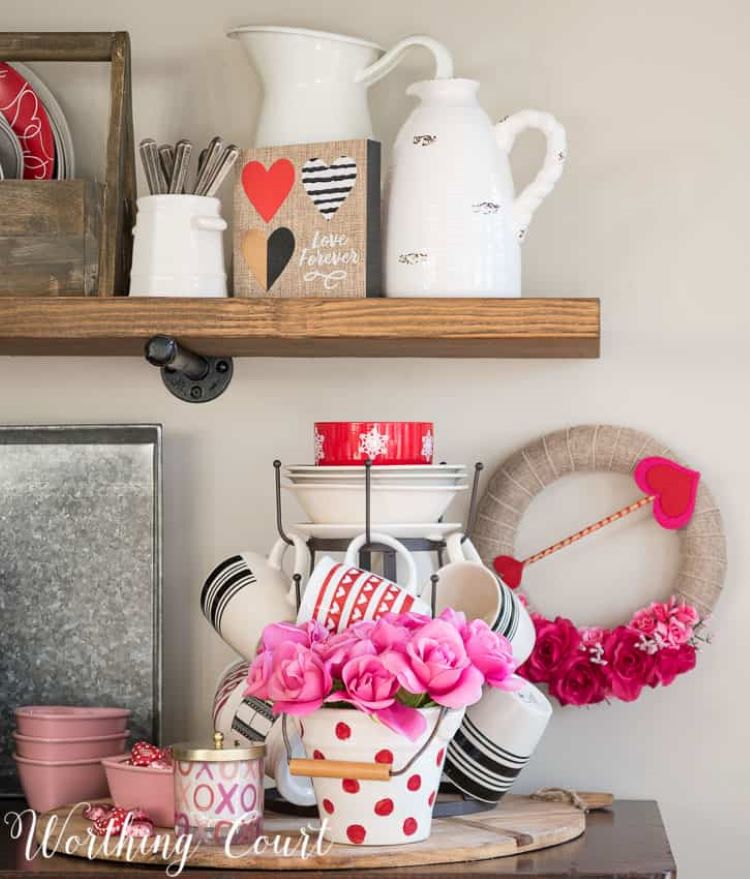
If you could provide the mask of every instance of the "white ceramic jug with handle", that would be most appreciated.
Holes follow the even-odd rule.
[[[360,38],[300,28],[269,26],[243,26],[231,30],[228,35],[241,41],[264,86],[264,99],[258,122],[255,141],[257,147],[364,138],[371,138],[373,134],[367,99],[367,88],[395,68],[409,48],[416,46],[427,48],[435,58],[437,78],[452,77],[453,69],[451,55],[441,43],[427,36],[417,35],[404,38],[387,52],[375,43]]]
[[[549,114],[526,109],[494,125],[477,100],[478,82],[466,79],[443,79],[414,83],[406,91],[421,100],[401,129],[395,143],[386,195],[385,261],[385,291],[387,296],[514,297],[521,296],[521,269],[520,246],[534,212],[561,175],[566,154],[565,129]],[[508,157],[519,132],[531,128],[539,129],[546,137],[547,148],[542,170],[516,198]]]

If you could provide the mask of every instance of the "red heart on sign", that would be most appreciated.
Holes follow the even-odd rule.
[[[516,589],[520,585],[524,567],[523,562],[509,556],[497,556],[493,561],[493,567],[504,583],[511,588]]]
[[[295,174],[294,167],[288,159],[278,159],[268,169],[259,161],[248,162],[242,169],[241,180],[246,195],[265,222],[269,222],[277,212],[286,199],[293,185]]]
[[[640,460],[634,471],[634,477],[637,484],[644,492],[654,496],[653,513],[657,522],[665,528],[675,530],[687,525],[694,512],[700,473],[680,465],[670,459],[655,456]]]

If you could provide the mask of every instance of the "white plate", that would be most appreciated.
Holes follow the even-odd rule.
[[[56,179],[72,179],[75,175],[75,163],[73,142],[67,120],[58,101],[43,80],[32,70],[24,64],[12,61],[11,66],[17,70],[29,83],[38,96],[47,111],[53,132],[53,136],[55,144],[57,165]]]
[[[405,484],[417,486],[467,484],[466,476],[462,474],[409,474],[400,473],[387,476],[383,474],[371,474],[371,485],[390,486],[397,484]],[[294,484],[327,484],[336,485],[340,484],[363,485],[367,482],[364,474],[317,474],[284,474],[285,478]]]
[[[398,539],[421,538],[431,540],[440,540],[449,534],[462,531],[464,526],[460,523],[382,523],[378,525],[378,530]],[[305,538],[346,539],[351,539],[363,533],[365,525],[364,520],[356,524],[298,523],[291,526],[289,530],[297,533]]]

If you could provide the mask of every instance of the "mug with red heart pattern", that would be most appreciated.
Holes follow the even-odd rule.
[[[327,556],[323,557],[316,566],[307,583],[297,620],[298,624],[314,619],[318,621],[331,631],[340,631],[357,622],[376,619],[389,612],[400,613],[411,611],[430,615],[430,609],[428,604],[416,597],[417,573],[414,559],[403,544],[386,534],[371,532],[370,539],[373,544],[382,544],[391,547],[405,561],[407,569],[407,584],[404,588],[383,577],[361,569],[355,564],[358,551],[364,546],[366,539],[364,534],[354,539],[348,548],[345,559],[342,564]]]

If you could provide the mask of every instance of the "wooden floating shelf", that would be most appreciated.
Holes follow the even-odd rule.
[[[142,355],[146,341],[155,334],[168,334],[201,354],[223,356],[341,357],[598,358],[600,341],[600,304],[598,299],[554,298],[486,299],[465,298],[415,299],[286,299],[88,298],[0,297],[0,355]]]

